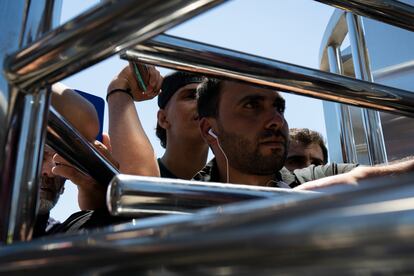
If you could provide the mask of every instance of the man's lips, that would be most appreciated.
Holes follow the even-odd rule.
[[[285,144],[285,139],[281,137],[282,138],[278,138],[266,139],[260,142],[260,144]]]
[[[48,193],[54,192],[54,190],[48,187],[40,187],[40,190],[44,192],[50,192]]]
[[[282,148],[284,148],[286,144],[285,139],[281,137],[282,138],[277,137],[279,138],[266,139],[260,142],[259,144],[267,147]]]

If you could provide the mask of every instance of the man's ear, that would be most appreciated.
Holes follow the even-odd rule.
[[[215,123],[212,118],[206,118],[204,117],[200,119],[199,124],[200,129],[203,139],[210,145],[217,143],[217,139],[212,136],[209,134],[209,130],[212,129],[214,133],[215,125]]]
[[[159,109],[157,115],[157,119],[158,123],[162,128],[166,129],[170,128],[170,124],[167,119],[166,112],[164,109]]]

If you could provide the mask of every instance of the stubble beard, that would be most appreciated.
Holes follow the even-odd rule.
[[[55,202],[45,199],[40,199],[39,208],[39,214],[44,215],[50,212],[53,207],[55,206]]]
[[[283,150],[277,149],[272,149],[270,155],[263,155],[260,151],[259,145],[251,142],[247,139],[237,134],[228,132],[219,126],[220,134],[219,141],[229,161],[230,166],[244,173],[255,175],[269,175],[274,174],[279,171],[283,167],[287,157],[287,142],[286,136]],[[261,138],[265,138],[274,135],[267,132],[259,134],[258,142]]]

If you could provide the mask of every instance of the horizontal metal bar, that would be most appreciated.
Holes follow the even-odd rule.
[[[407,116],[414,117],[414,93],[399,89],[346,77],[334,74],[248,54],[215,46],[163,34],[149,40],[137,46],[132,50],[128,50],[121,54],[121,58],[154,64],[166,67],[198,73],[211,76],[229,78],[305,96],[386,111]]]
[[[103,156],[84,138],[80,135],[78,131],[74,128],[56,111],[51,106],[50,109],[47,130],[47,143],[61,156],[87,174],[88,174],[101,184],[107,186],[111,180],[119,171]]]
[[[201,12],[211,8],[223,2],[223,0],[149,0],[145,1],[125,0],[114,0],[112,1],[103,1],[98,5],[49,33],[39,40],[33,43],[24,49],[6,59],[5,64],[6,76],[10,82],[22,88],[34,85],[41,85],[45,82],[54,83],[96,63],[116,53],[121,50],[143,41]]]
[[[400,1],[392,0],[380,0],[382,1],[374,0],[316,0],[316,1],[333,6],[333,7],[342,9],[353,13],[359,15],[374,19],[383,22],[402,28],[412,31],[414,31],[414,8],[412,5],[406,4]]]
[[[136,220],[132,223],[115,226],[82,235],[63,236],[9,246],[0,250],[0,273],[46,272],[63,271],[67,274],[109,274],[133,272],[144,275],[249,275],[304,274],[321,270],[325,272],[316,274],[329,275],[339,271],[345,274],[355,274],[359,271],[370,272],[386,271],[392,273],[413,270],[414,244],[414,209],[412,203],[414,197],[413,174],[404,176],[375,179],[345,192],[281,203],[278,198],[238,203],[216,208],[209,208],[187,216],[175,215]]]
[[[241,201],[276,197],[281,201],[302,198],[316,195],[312,192],[300,192],[287,189],[274,188],[218,183],[209,183],[196,181],[192,181],[125,175],[117,175],[111,182],[108,188],[107,197],[107,205],[109,210],[112,215],[134,217],[139,217],[145,214],[156,214],[191,213],[198,209]]]

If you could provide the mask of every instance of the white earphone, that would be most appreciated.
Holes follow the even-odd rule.
[[[212,136],[212,137],[216,139],[217,143],[217,145],[224,156],[226,163],[226,183],[229,183],[229,176],[230,178],[229,171],[229,164],[227,156],[224,151],[222,147],[221,146],[220,142],[217,135],[215,134],[211,128],[208,130],[208,134]]]
[[[216,139],[218,139],[217,135],[215,134],[211,128],[208,130],[208,132],[209,134]]]

